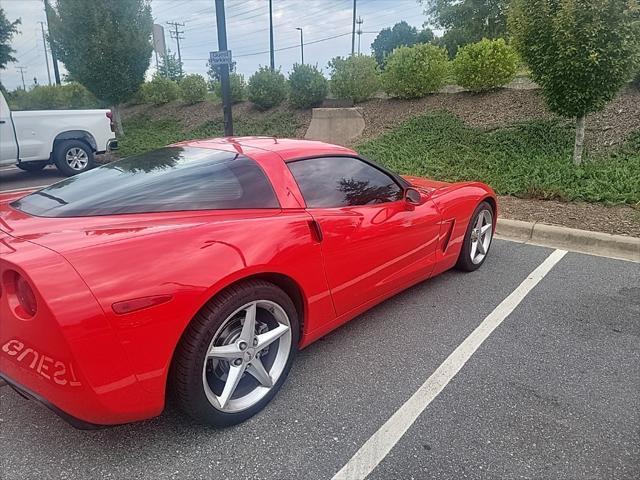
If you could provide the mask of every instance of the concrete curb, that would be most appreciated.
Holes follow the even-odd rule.
[[[640,238],[589,231],[525,221],[505,219],[498,219],[496,230],[496,237],[526,243],[557,248],[584,253],[632,261],[640,263]]]

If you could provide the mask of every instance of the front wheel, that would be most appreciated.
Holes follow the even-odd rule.
[[[171,374],[173,393],[181,409],[198,421],[216,426],[228,426],[242,422],[262,410],[275,395],[285,381],[296,353],[298,340],[298,323],[296,309],[287,294],[275,285],[261,280],[253,280],[231,287],[210,301],[194,319],[187,329],[177,349]]]
[[[456,266],[459,269],[465,271],[473,271],[479,268],[484,262],[488,254],[493,236],[493,210],[491,206],[488,202],[481,202],[475,210],[466,231],[462,248]]]
[[[64,140],[57,144],[54,150],[54,160],[57,167],[64,175],[69,176],[75,175],[86,171],[94,167],[95,161],[93,152],[87,143],[79,140]]]

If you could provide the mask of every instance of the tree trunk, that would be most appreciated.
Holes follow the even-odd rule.
[[[122,124],[121,113],[121,105],[119,104],[115,105],[112,109],[113,113],[113,119],[115,124],[116,130],[116,134],[119,136],[124,136],[124,132]]]
[[[582,115],[577,117],[576,118],[576,128],[574,150],[574,155],[573,157],[574,165],[578,166],[581,164],[584,144],[586,115]]]

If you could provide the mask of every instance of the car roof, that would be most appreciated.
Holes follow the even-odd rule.
[[[182,142],[176,145],[203,148],[230,150],[235,150],[242,154],[245,149],[251,150],[246,152],[251,158],[256,154],[255,150],[260,150],[274,152],[278,154],[285,162],[301,158],[313,156],[342,155],[358,155],[355,151],[345,147],[318,141],[309,140],[281,138],[261,136],[246,136],[244,137],[227,137],[188,141]]]

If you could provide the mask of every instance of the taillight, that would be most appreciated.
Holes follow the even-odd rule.
[[[30,319],[37,313],[38,305],[34,291],[28,281],[19,273],[13,270],[6,270],[3,276],[3,291],[10,308],[17,317],[24,319]]]
[[[115,132],[115,125],[113,121],[113,114],[111,111],[107,111],[106,113],[106,117],[110,120],[110,128],[112,132]]]
[[[33,317],[37,311],[37,303],[35,295],[31,287],[25,278],[20,275],[21,274],[16,273],[15,284],[15,293],[20,306],[29,317]]]

